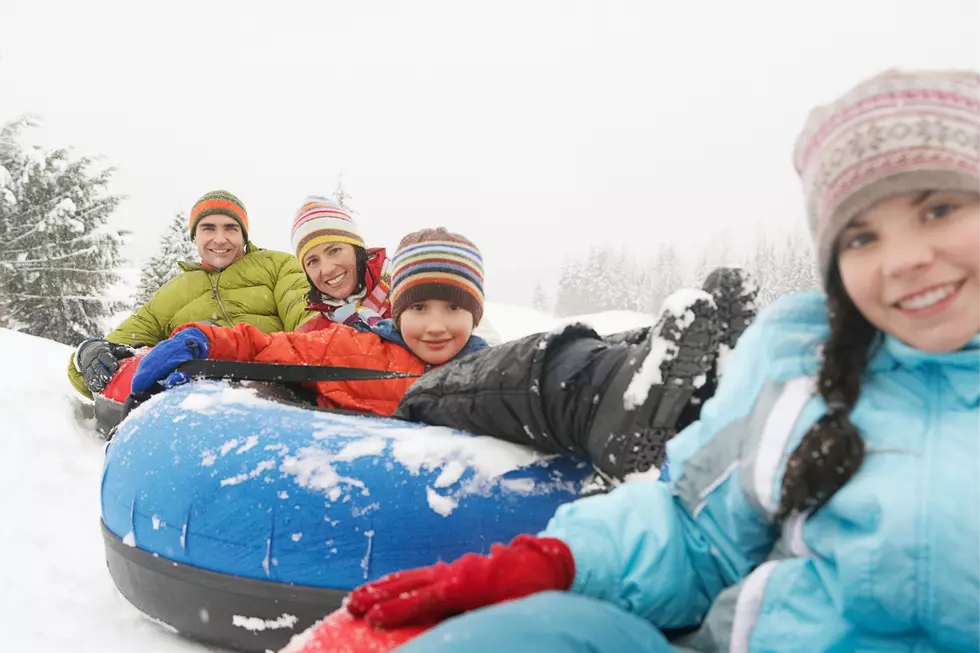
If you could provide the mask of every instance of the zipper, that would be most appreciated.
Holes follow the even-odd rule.
[[[208,273],[208,278],[211,285],[213,298],[216,302],[228,326],[232,328],[235,324],[227,313],[220,296],[218,289],[218,283],[220,279],[221,272],[219,271],[214,279],[211,278],[210,273]]]
[[[915,544],[918,550],[916,576],[915,582],[917,589],[915,621],[921,624],[929,624],[933,622],[935,609],[931,598],[933,594],[931,586],[935,581],[930,572],[933,548],[930,535],[931,524],[929,520],[932,488],[930,471],[933,465],[934,449],[930,444],[936,436],[941,437],[942,405],[942,371],[939,365],[926,364],[922,369],[928,374],[930,395],[927,423],[922,446],[923,453],[921,482],[923,485],[919,501],[919,515],[916,526],[921,539]]]

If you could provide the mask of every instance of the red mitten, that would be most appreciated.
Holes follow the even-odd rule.
[[[575,568],[571,552],[565,543],[558,539],[519,535],[507,546],[494,544],[488,556],[469,554],[450,564],[442,563],[427,567],[391,574],[353,590],[347,605],[348,611],[356,617],[364,616],[374,625],[387,628],[409,624],[431,624],[451,615],[549,590],[568,590],[574,580]]]

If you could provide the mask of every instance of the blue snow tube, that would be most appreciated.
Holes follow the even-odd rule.
[[[253,604],[249,609],[267,614],[237,614],[242,603],[216,606],[214,596],[195,593],[194,585],[215,589],[227,583],[231,594],[262,594],[271,588],[308,588],[321,616],[350,589],[388,573],[457,558],[468,552],[487,552],[491,544],[542,530],[560,504],[576,499],[592,468],[572,458],[549,457],[506,442],[447,429],[379,418],[336,414],[271,401],[257,395],[255,389],[202,380],[159,394],[129,415],[107,449],[102,482],[102,512],[110,569],[119,587],[137,607],[185,632],[204,622],[193,637],[244,650],[275,649],[264,639],[251,649],[212,631],[213,612],[226,612],[249,632],[297,632],[305,623],[282,626],[295,614]],[[181,595],[161,608],[159,597],[145,595],[153,577],[183,574],[180,589],[157,586],[161,593]]]

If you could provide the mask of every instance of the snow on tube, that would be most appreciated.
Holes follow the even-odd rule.
[[[543,455],[525,447],[447,429],[387,419],[324,412],[264,399],[255,388],[234,386],[222,381],[198,381],[158,394],[131,413],[107,448],[102,484],[102,514],[109,570],[120,590],[138,608],[189,637],[244,651],[275,650],[339,605],[348,590],[391,572],[457,558],[468,552],[488,552],[492,543],[508,541],[518,534],[540,532],[560,504],[577,498],[592,469],[581,460]]]

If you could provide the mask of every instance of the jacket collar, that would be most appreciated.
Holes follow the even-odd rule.
[[[980,402],[980,335],[974,337],[963,348],[952,352],[936,354],[919,350],[889,335],[884,337],[881,346],[870,363],[871,369],[885,372],[899,368],[918,369],[933,367],[964,404],[976,407]]]
[[[411,351],[395,325],[393,319],[386,319],[380,321],[373,326],[369,327],[360,323],[354,327],[362,331],[371,331],[383,339],[393,342],[406,349]],[[474,334],[469,339],[462,349],[450,360],[454,360],[489,347],[484,339]]]

